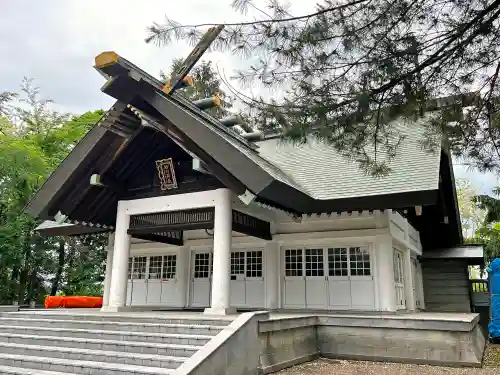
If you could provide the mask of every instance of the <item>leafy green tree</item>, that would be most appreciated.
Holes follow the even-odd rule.
[[[465,242],[471,244],[476,244],[480,243],[484,244],[485,254],[486,260],[488,261],[496,257],[500,257],[500,200],[498,199],[500,188],[493,189],[493,196],[485,195],[478,195],[477,190],[469,180],[458,178],[456,182],[458,202],[459,206],[464,234]]]
[[[467,242],[472,243],[484,243],[485,257],[488,262],[495,258],[500,257],[500,223],[492,223],[483,226],[477,230],[476,235]]]
[[[39,224],[38,220],[23,214],[22,209],[47,177],[63,159],[81,137],[103,115],[102,111],[88,112],[81,116],[74,116],[59,113],[51,108],[52,101],[42,98],[39,89],[33,85],[33,80],[25,79],[22,84],[20,94],[12,94],[2,95],[2,104],[0,144],[0,280],[3,286],[0,290],[0,303],[15,301],[23,303],[30,301],[42,301],[47,292],[56,292],[64,281],[66,252],[68,248],[65,238],[43,238],[33,230]],[[100,252],[97,258],[103,258]],[[97,251],[103,252],[102,246]]]
[[[456,178],[456,189],[459,208],[463,233],[465,238],[474,236],[476,232],[484,223],[487,211],[478,204],[476,198],[479,194],[477,189],[470,180],[463,178]]]
[[[193,68],[189,75],[193,78],[193,86],[178,90],[179,94],[192,101],[217,96],[221,99],[221,105],[207,110],[210,114],[219,119],[226,116],[233,115],[238,115],[242,117],[247,117],[241,112],[235,113],[233,110],[233,99],[221,86],[221,80],[217,72],[214,68],[211,61],[202,61]],[[160,76],[163,82],[168,82],[175,71],[179,71],[184,59],[178,58],[173,60],[172,65],[167,75],[165,72],[160,72]],[[253,131],[246,121],[242,121],[240,127],[242,131],[250,132]]]
[[[500,1],[491,0],[321,0],[309,14],[293,14],[285,1],[269,0],[265,9],[257,7],[253,0],[234,0],[231,5],[235,10],[248,13],[251,18],[248,22],[227,23],[213,46],[214,50],[239,54],[249,67],[238,69],[235,77],[244,89],[246,85],[258,83],[264,88],[271,88],[280,95],[245,96],[238,87],[232,91],[254,116],[255,125],[265,130],[280,130],[284,139],[294,142],[306,142],[311,138],[319,138],[347,156],[351,157],[372,174],[388,174],[387,161],[394,157],[394,147],[402,137],[391,121],[396,118],[414,120],[437,108],[436,115],[427,125],[427,137],[422,143],[427,149],[441,146],[441,138],[435,135],[444,135],[455,155],[481,170],[500,171],[500,124],[499,97],[500,49]],[[197,42],[211,21],[199,25],[182,25],[168,18],[164,23],[152,23],[146,42],[167,45],[177,39]],[[379,158],[364,151],[373,144],[377,145]],[[447,102],[432,100],[439,97],[452,97]],[[469,107],[467,113],[461,110],[462,103]]]
[[[182,95],[188,99],[195,100],[211,97],[216,95],[220,97],[221,101],[221,105],[208,110],[210,113],[219,118],[227,115],[227,110],[232,107],[232,101],[225,92],[221,88],[221,83],[217,76],[217,74],[212,65],[212,61],[203,61],[194,67],[190,73],[190,75],[193,79],[193,86],[177,91]],[[160,72],[161,78],[165,83],[169,81],[174,72],[179,70],[183,62],[183,59],[179,58],[173,60],[168,76],[165,72]]]

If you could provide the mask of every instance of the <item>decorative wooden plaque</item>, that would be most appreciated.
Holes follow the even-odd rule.
[[[166,158],[168,159],[157,160],[156,165],[158,176],[159,177],[161,190],[164,191],[173,189],[178,188],[176,178],[175,171],[172,158]]]

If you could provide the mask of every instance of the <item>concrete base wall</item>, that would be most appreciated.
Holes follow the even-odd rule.
[[[242,314],[179,367],[175,372],[176,375],[201,375],[212,374],[241,375],[254,375],[260,371],[260,346],[258,328],[258,322],[263,319],[267,320],[269,316],[267,312],[253,312]]]
[[[315,325],[301,326],[283,330],[263,332],[259,334],[261,345],[261,366],[265,374],[283,369],[294,365],[312,360],[319,356],[317,334]]]
[[[329,358],[396,362],[477,367],[481,367],[486,340],[478,323],[478,316],[474,314],[465,314],[459,319],[423,319],[393,316],[389,318],[320,316],[276,319],[259,322],[259,336],[261,344],[261,365],[264,373],[269,373],[322,356]]]
[[[20,310],[20,309],[19,305],[0,305],[0,312],[16,312]]]
[[[317,326],[319,350],[322,356],[329,358],[398,362],[425,364],[434,364],[452,366],[470,366],[477,367],[481,366],[485,340],[478,325],[470,332],[427,331],[378,328],[358,328],[354,331],[349,327]]]

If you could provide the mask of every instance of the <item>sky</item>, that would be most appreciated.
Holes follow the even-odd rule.
[[[94,57],[104,51],[113,50],[156,77],[161,69],[167,71],[173,58],[186,56],[192,48],[185,43],[177,43],[164,48],[145,43],[146,29],[154,21],[161,22],[165,16],[184,24],[237,22],[243,20],[251,20],[256,14],[241,15],[230,8],[231,0],[208,1],[204,0],[161,1],[157,0],[38,0],[2,0],[2,9],[0,17],[0,91],[18,91],[20,83],[24,77],[33,78],[44,96],[54,100],[58,110],[78,114],[89,110],[110,108],[114,100],[99,91],[105,80],[93,69]],[[497,177],[491,174],[482,174],[458,165],[454,167],[456,177],[469,178],[481,193],[489,193],[498,182]],[[230,76],[233,71],[244,63],[239,57],[218,53],[206,55],[225,76]],[[293,0],[292,5],[293,14],[303,14],[313,9],[315,1]],[[255,0],[260,7],[265,0]]]

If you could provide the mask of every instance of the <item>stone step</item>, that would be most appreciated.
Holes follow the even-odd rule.
[[[74,374],[50,371],[46,371],[37,369],[22,368],[18,367],[5,366],[1,365],[0,368],[0,374],[4,374],[25,375],[72,375]]]
[[[94,312],[92,313],[79,311],[76,309],[73,311],[61,311],[57,312],[49,310],[19,311],[20,312],[0,312],[0,317],[8,317],[12,318],[17,317],[36,319],[65,320],[102,321],[125,322],[143,323],[164,324],[183,324],[228,326],[236,317],[213,317],[197,315],[184,315],[180,312],[178,316],[174,316],[170,314],[162,314],[161,312],[149,313],[102,313]]]
[[[21,326],[40,327],[63,328],[76,328],[74,329],[88,328],[95,330],[123,331],[132,332],[146,332],[176,334],[188,334],[207,335],[214,336],[226,327],[225,326],[213,325],[177,324],[162,324],[154,323],[132,322],[101,321],[97,320],[51,319],[32,318],[22,317],[0,317],[0,326]]]
[[[138,365],[171,369],[175,369],[187,359],[184,357],[177,357],[138,353],[116,352],[112,351],[75,348],[71,348],[52,346],[32,345],[8,343],[0,343],[0,353],[19,355],[25,355],[35,357],[47,357],[64,359],[114,363],[121,364]]]
[[[9,333],[28,334],[33,336],[38,335],[48,335],[60,337],[87,338],[98,338],[110,340],[128,341],[152,342],[185,345],[190,345],[203,346],[214,336],[202,335],[172,334],[141,332],[119,331],[98,330],[86,329],[56,328],[50,327],[14,326],[4,326],[0,325],[0,333]]]
[[[136,353],[159,355],[185,358],[190,357],[200,349],[200,346],[188,345],[181,345],[164,343],[144,342],[117,340],[109,340],[93,338],[59,337],[60,336],[5,333],[0,333],[0,342],[5,343],[61,347],[83,349],[113,351],[113,352]]]
[[[141,366],[102,362],[90,361],[74,360],[46,357],[41,357],[25,355],[19,355],[4,353],[0,353],[0,366],[9,366],[41,370],[55,371],[68,374],[116,375],[130,374],[137,375],[162,375],[171,374],[176,370]],[[40,374],[40,372],[35,373]]]

